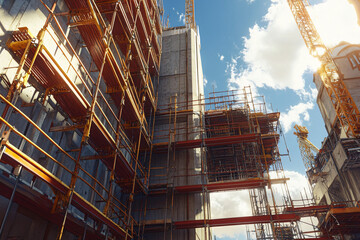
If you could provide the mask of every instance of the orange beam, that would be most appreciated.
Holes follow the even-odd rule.
[[[204,142],[204,147],[211,147],[225,145],[242,143],[249,142],[254,142],[258,141],[261,137],[265,146],[275,144],[276,142],[275,140],[279,138],[279,134],[262,134],[264,135],[256,134],[246,134],[242,135],[226,136],[192,140],[184,141],[178,141],[174,143],[175,147],[179,149],[186,149],[197,148],[201,147]],[[154,150],[168,149],[168,142],[162,142],[153,144]]]
[[[252,178],[254,179],[249,179],[233,181],[219,182],[211,183],[203,185],[200,184],[196,185],[179,186],[175,187],[175,191],[181,193],[197,192],[201,192],[203,188],[203,187],[207,189],[207,191],[212,192],[224,191],[239,190],[250,189],[262,187],[266,186],[269,184],[283,183],[287,180],[289,180],[285,178],[283,179],[268,179]]]
[[[201,192],[205,187],[209,192],[226,191],[248,189],[250,189],[257,188],[268,185],[268,180],[266,179],[248,179],[246,180],[233,181],[225,182],[219,182],[202,185],[201,184],[195,185],[179,186],[175,187],[175,191],[180,193]]]
[[[257,224],[275,223],[290,222],[299,221],[300,217],[295,214],[280,214],[276,215],[272,215],[252,216],[241,217],[229,218],[214,219],[204,220],[205,219],[200,220],[196,220],[180,221],[174,222],[175,229],[184,229],[201,228],[206,226],[213,227],[229,226],[236,225],[242,225]]]
[[[202,147],[201,146],[204,141],[204,147],[209,147],[223,145],[239,143],[244,142],[253,142],[258,140],[260,135],[258,134],[247,134],[245,135],[238,135],[232,136],[216,137],[203,139],[199,139],[184,141],[178,141],[174,143],[176,148],[183,148],[187,149],[196,148]],[[168,147],[168,143],[166,142],[162,142],[164,143],[155,143],[154,146],[155,149],[164,149]]]
[[[306,45],[310,51],[310,54],[319,59],[322,64],[319,74],[324,84],[324,87],[330,99],[341,125],[345,130],[348,137],[360,137],[360,113],[353,98],[347,88],[343,80],[343,75],[335,63],[330,51],[323,42],[320,35],[311,19],[303,0],[288,0],[289,7],[294,17],[296,23]],[[320,49],[325,51],[321,55],[317,50]]]
[[[65,194],[70,190],[69,187],[45,168],[15,147],[8,142],[2,144],[5,149],[4,149],[1,161],[14,166],[20,165],[27,169],[30,172],[45,182],[50,186],[57,190],[63,194]],[[77,193],[75,192],[73,196],[73,200],[74,206],[83,212],[89,215],[93,218],[105,224],[110,227],[115,234],[123,237],[127,234],[124,229],[103,214],[100,210],[96,208],[89,202],[83,198]]]
[[[294,213],[302,217],[313,216],[316,214],[314,213],[325,212],[326,212],[332,207],[328,205],[313,205],[315,206],[297,207],[286,207],[284,210],[285,213]]]
[[[195,193],[202,192],[203,188],[209,192],[230,191],[235,190],[239,190],[252,189],[266,186],[272,184],[285,183],[289,178],[275,179],[270,179],[251,178],[253,179],[233,180],[235,181],[218,182],[201,185],[201,184],[181,186],[176,186],[174,189],[176,193]],[[150,189],[149,194],[166,194],[165,186],[161,186],[157,188],[154,186],[150,186],[149,189]]]

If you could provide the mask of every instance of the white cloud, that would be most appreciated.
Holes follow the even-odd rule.
[[[317,90],[310,86],[310,91],[306,90],[303,75],[308,72],[314,72],[320,65],[319,61],[310,56],[309,52],[305,45],[289,8],[287,1],[283,0],[271,0],[271,4],[266,14],[263,18],[264,26],[256,24],[249,29],[249,36],[244,38],[244,49],[239,56],[235,57],[228,63],[227,72],[229,74],[228,83],[230,89],[241,89],[245,86],[251,86],[254,96],[258,95],[259,89],[263,88],[280,89],[286,89],[294,91],[300,97],[300,102],[296,105],[290,107],[287,112],[283,113],[282,120],[286,131],[290,130],[292,124],[310,120],[308,110],[312,109],[315,103]],[[310,14],[325,43],[333,45],[345,40],[354,43],[360,41],[360,28],[357,24],[357,17],[355,12],[353,6],[346,1],[332,0],[327,0],[324,2],[313,6],[309,8]]]
[[[213,90],[217,89],[218,86],[217,85],[216,81],[212,81],[211,84],[212,89],[215,89]]]
[[[267,13],[263,18],[265,24],[264,28],[256,24],[249,30],[249,37],[244,38],[244,49],[241,56],[246,66],[238,76],[236,81],[241,82],[245,80],[253,82],[256,87],[269,87],[275,89],[286,89],[297,90],[304,89],[304,83],[303,74],[308,71],[315,71],[319,66],[319,62],[308,54],[308,50],[305,45],[289,8],[287,1],[283,0],[272,0]],[[337,44],[341,41],[347,41],[355,43],[360,41],[360,29],[357,23],[357,19],[355,11],[352,5],[346,1],[332,0],[328,0],[323,3],[315,5],[309,9],[310,14],[320,34],[325,42],[331,45]]]
[[[303,90],[305,86],[305,81],[302,76],[312,66],[318,66],[316,60],[309,55],[305,45],[296,25],[286,1],[273,0],[269,8],[267,13],[263,18],[265,25],[263,28],[256,24],[249,30],[249,37],[244,38],[244,49],[239,56],[233,58],[228,64],[226,72],[229,74],[228,85],[230,89],[241,89],[245,86],[250,86],[254,96],[259,95],[259,88],[286,89],[290,89],[294,91],[299,91],[302,95],[306,95]],[[310,70],[315,70],[315,67]]]
[[[290,195],[291,196],[293,200],[300,200],[301,198],[305,198],[305,195],[310,196],[311,196],[309,189],[309,185],[306,176],[298,172],[285,170],[284,173],[286,177],[290,179],[287,183]],[[273,190],[278,196],[282,195],[281,193],[281,189],[282,185],[280,184],[276,184],[278,185],[273,185]],[[271,178],[277,178],[275,175],[271,174]],[[278,178],[280,177],[279,175]]]
[[[300,206],[304,204],[307,205],[311,204],[311,200],[308,199],[312,197],[309,184],[306,176],[295,171],[285,171],[285,176],[291,179],[287,183],[288,190],[292,200],[295,206]],[[314,226],[317,226],[318,220],[314,217],[308,217],[304,218],[301,218],[301,222],[299,222],[300,228],[303,232],[310,232],[314,230]],[[279,199],[284,195],[282,194],[286,189],[282,189],[285,185],[277,184],[278,185],[273,185],[272,189],[273,189],[276,200],[278,204],[281,203],[282,199]],[[306,235],[309,237],[316,237],[310,233]],[[273,175],[272,178],[276,178]]]
[[[245,75],[247,71],[242,69],[243,68],[238,68],[238,61],[240,58],[240,56],[236,58],[232,58],[230,63],[227,64],[227,66],[226,73],[230,75],[228,79],[228,88],[231,90],[237,90],[242,91],[243,87],[250,86],[252,90],[253,94],[253,96],[259,95],[257,90],[257,86],[255,82],[251,81],[251,79],[245,77]]]
[[[348,1],[328,0],[323,3],[320,3],[309,9],[309,13],[319,33],[325,44],[331,47],[337,44],[342,41],[346,41],[352,43],[360,43],[360,28],[357,24],[357,17],[355,9],[353,5]]]
[[[254,96],[258,95],[259,88],[286,89],[293,91],[298,95],[300,102],[291,106],[281,114],[281,121],[285,131],[289,132],[294,123],[302,124],[302,122],[310,120],[309,110],[314,108],[317,91],[313,85],[305,87],[306,85],[303,75],[308,72],[314,72],[319,66],[319,62],[310,56],[285,0],[271,0],[271,5],[263,19],[265,23],[265,27],[255,24],[249,31],[249,37],[244,38],[244,49],[240,55],[232,58],[227,64],[226,72],[229,76],[228,81],[229,89],[241,89],[245,86],[251,86]],[[326,44],[333,46],[342,41],[347,41],[351,43],[360,43],[360,31],[354,9],[347,1],[331,0],[325,0],[324,2],[310,7],[309,12],[321,36]],[[251,215],[249,197],[246,191],[211,194],[212,212],[212,218]],[[290,178],[287,184],[292,200],[298,200],[306,196],[310,197],[308,181],[304,175],[294,171],[285,171],[285,176]],[[246,234],[245,228],[240,226],[231,228],[213,228],[214,234],[221,237],[232,237]],[[278,204],[282,204],[283,188],[279,185],[274,185],[275,198]],[[303,231],[312,230],[313,226],[300,223]],[[310,219],[302,219],[302,221],[310,223]]]
[[[252,82],[257,87],[270,87],[276,89],[282,89],[289,88],[293,90],[304,89],[304,82],[303,75],[310,67],[314,65],[314,59],[309,55],[301,37],[286,1],[272,0],[272,3],[263,19],[267,23],[265,27],[261,27],[256,24],[250,29],[250,36],[244,39],[243,59],[247,66],[239,77],[239,80],[247,79]]]
[[[224,60],[224,55],[222,55],[218,54],[218,56],[221,62],[222,61]]]
[[[210,194],[211,210],[212,219],[219,218],[237,217],[246,216],[251,216],[252,214],[249,192],[246,189],[241,191],[235,191],[212,193]],[[284,171],[285,178],[286,177],[291,179],[287,183],[290,195],[293,200],[298,200],[310,195],[307,178],[298,172],[294,171]],[[246,226],[234,226],[230,227],[213,227],[213,235],[220,237],[224,237],[242,239],[246,238]],[[276,184],[272,186],[277,204],[281,205],[283,198],[285,189],[283,184]],[[275,172],[273,172],[269,175],[273,178],[280,178],[284,177],[283,175],[277,176]],[[269,201],[271,201],[271,197],[269,194]],[[252,225],[248,227],[252,229]]]
[[[215,219],[216,218],[241,217],[239,216],[251,216],[252,214],[250,201],[249,194],[247,190],[243,190],[241,191],[235,191],[212,193],[210,194],[211,210],[211,217]],[[230,227],[217,227],[213,228],[213,235],[220,237],[229,237],[233,238],[239,235],[246,236],[246,226],[232,226]]]
[[[316,100],[318,92],[319,91],[315,88],[313,88],[310,86],[309,85],[310,91],[305,91],[307,90],[302,89],[295,91],[298,96],[299,96],[301,100],[306,102],[307,101],[312,101]]]
[[[309,121],[310,120],[310,116],[308,112],[309,110],[313,109],[314,105],[314,103],[313,102],[309,102],[305,103],[301,102],[296,105],[290,106],[290,109],[285,113],[281,113],[280,118],[281,123],[285,133],[291,130],[292,125],[295,124],[302,124],[303,120],[305,121]]]
[[[178,22],[180,22],[184,24],[185,26],[185,14],[178,11],[176,11],[176,13],[178,17]],[[175,11],[175,8],[173,8],[173,11]]]
[[[203,81],[204,88],[206,85],[207,85],[208,81],[204,76]]]
[[[176,12],[179,18],[178,17],[178,21],[183,23],[184,25],[185,23],[185,14],[183,13]]]

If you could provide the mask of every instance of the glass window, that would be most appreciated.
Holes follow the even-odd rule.
[[[358,51],[359,52],[354,52],[348,55],[348,58],[353,69],[355,68],[359,68],[360,64],[360,52]]]

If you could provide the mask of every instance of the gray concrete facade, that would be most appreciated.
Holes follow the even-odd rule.
[[[161,62],[160,79],[158,91],[158,106],[160,113],[166,107],[172,114],[156,115],[154,143],[173,141],[182,141],[202,138],[201,131],[200,118],[203,114],[204,108],[200,103],[204,93],[202,68],[200,54],[200,46],[199,37],[196,31],[183,27],[163,31],[163,46]],[[167,222],[204,219],[204,205],[202,193],[190,193],[184,194],[174,193],[172,189],[177,186],[200,184],[206,180],[201,178],[201,160],[205,157],[202,149],[197,148],[186,150],[181,150],[169,148],[162,153],[154,153],[151,166],[152,170],[150,176],[150,184],[163,189],[164,193],[160,195],[148,197],[148,213],[145,221],[152,224]],[[169,226],[164,236],[163,231],[155,233],[149,233],[150,239],[170,239],[172,234],[172,239],[204,239],[204,229],[194,230],[173,230]],[[177,114],[175,120],[175,98],[177,103],[176,108]]]
[[[355,139],[348,139],[344,128],[342,127],[337,119],[336,112],[324,86],[319,74],[314,74],[314,82],[318,90],[317,103],[324,121],[326,129],[329,135],[322,144],[323,152],[319,156],[318,160],[321,167],[320,171],[317,175],[317,180],[313,186],[313,191],[316,203],[329,204],[332,202],[347,201],[358,201],[360,198],[360,189],[358,183],[360,180],[359,152],[355,152],[359,142]],[[343,42],[332,50],[332,56],[339,69],[343,75],[343,80],[353,99],[357,107],[360,108],[360,46],[350,44]]]

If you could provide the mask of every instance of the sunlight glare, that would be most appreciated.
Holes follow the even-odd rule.
[[[344,41],[354,44],[360,43],[360,27],[357,23],[357,17],[356,12],[354,6],[345,0],[328,0],[323,3],[318,4],[314,5],[308,9],[310,15],[325,45],[330,48],[335,46],[341,42]]]

